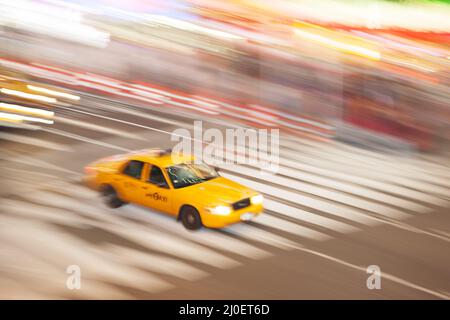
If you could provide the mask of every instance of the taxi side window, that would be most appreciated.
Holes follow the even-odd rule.
[[[149,182],[163,188],[169,188],[162,171],[159,167],[152,165],[151,165],[148,182]]]
[[[131,160],[126,166],[123,171],[123,175],[124,174],[131,177],[136,179],[140,179],[142,171],[144,164],[143,162],[135,160]]]

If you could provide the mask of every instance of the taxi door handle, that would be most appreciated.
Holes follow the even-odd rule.
[[[147,190],[148,188],[149,187],[143,186],[142,189]]]

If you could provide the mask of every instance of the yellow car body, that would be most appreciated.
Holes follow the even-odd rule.
[[[221,228],[245,220],[249,220],[263,212],[262,196],[257,192],[240,184],[219,175],[207,180],[180,187],[177,172],[183,173],[180,168],[192,167],[195,160],[194,156],[178,154],[175,158],[171,156],[171,152],[152,149],[148,149],[125,154],[108,157],[92,163],[85,168],[85,181],[90,187],[105,193],[114,193],[117,201],[112,203],[111,207],[117,207],[124,203],[133,203],[160,211],[176,217],[189,229],[197,229],[201,226],[212,228]],[[190,212],[196,216],[195,210],[202,221],[200,225],[190,226],[183,217]],[[113,196],[106,194],[109,200]]]

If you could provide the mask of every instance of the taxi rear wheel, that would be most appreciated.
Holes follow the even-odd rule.
[[[112,187],[108,186],[104,188],[103,189],[102,194],[103,200],[106,205],[111,208],[118,208],[125,204],[124,203],[118,196],[116,191]]]
[[[201,218],[197,210],[193,207],[189,206],[184,206],[180,213],[182,223],[185,228],[191,230],[197,230],[201,228],[202,227],[202,223]]]

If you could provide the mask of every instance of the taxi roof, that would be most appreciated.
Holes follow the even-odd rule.
[[[126,154],[127,158],[130,159],[137,160],[150,163],[160,167],[167,167],[181,163],[188,162],[192,162],[195,158],[193,155],[180,153],[173,154],[171,149],[157,149],[153,148],[151,149],[146,149],[134,151]]]

